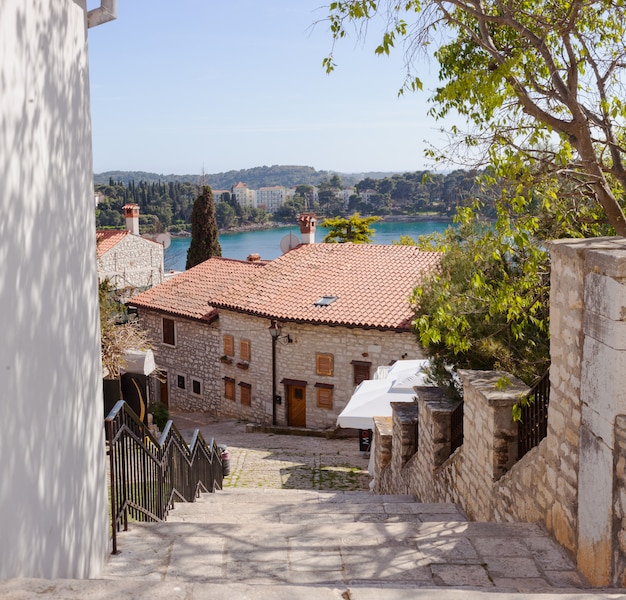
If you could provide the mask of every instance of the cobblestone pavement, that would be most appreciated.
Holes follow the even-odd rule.
[[[230,452],[230,475],[224,479],[224,488],[305,489],[309,490],[344,491],[368,490],[370,478],[367,469],[369,457],[360,452],[357,438],[341,439],[329,439],[322,437],[253,432],[246,432],[246,422],[234,420],[219,420],[201,413],[172,413],[171,418],[186,439],[190,439],[194,430],[198,427],[207,442],[213,437],[219,444],[226,444]]]

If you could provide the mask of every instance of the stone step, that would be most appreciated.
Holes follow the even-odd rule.
[[[348,522],[405,522],[460,521],[466,520],[464,514],[454,504],[417,504],[413,496],[375,495],[368,492],[320,492],[292,490],[269,490],[259,491],[227,490],[214,494],[204,494],[194,503],[177,503],[168,516],[168,522],[184,522],[243,523],[252,519],[257,525],[263,523]]]
[[[14,579],[0,582],[0,597],[4,600],[95,600],[126,599],[177,600],[469,600],[609,600],[624,597],[609,590],[565,591],[520,594],[512,591],[495,592],[468,588],[458,589],[435,587],[394,587],[384,588],[369,586],[339,586],[253,585],[237,583],[192,583],[176,581],[149,581],[132,579],[124,580],[57,580]]]
[[[421,505],[404,496],[385,497],[367,494],[286,491],[282,490],[246,492],[236,491],[206,495],[195,505],[177,504],[166,524],[135,524],[119,537],[120,554],[110,557],[105,577],[113,580],[129,578],[191,584],[223,584],[234,583],[259,586],[320,586],[334,589],[447,587],[525,593],[585,588],[585,583],[561,548],[537,525],[468,522],[454,505]]]

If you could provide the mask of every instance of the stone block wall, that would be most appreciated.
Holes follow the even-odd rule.
[[[141,309],[139,316],[141,324],[147,329],[153,345],[153,351],[157,367],[163,371],[167,378],[169,408],[178,411],[197,411],[218,414],[220,408],[222,383],[220,379],[220,370],[218,358],[220,354],[220,338],[217,324],[210,323],[181,318]],[[163,317],[175,320],[175,346],[163,343]],[[152,377],[151,399],[159,399],[158,386]],[[201,394],[194,394],[192,384],[193,378],[200,382]],[[179,386],[179,375],[184,378],[184,389]]]
[[[98,275],[101,282],[107,277],[114,289],[135,288],[141,290],[155,286],[163,282],[164,272],[164,250],[162,245],[135,235],[128,234],[121,241],[98,259]]]
[[[157,366],[167,372],[170,407],[175,410],[190,411],[206,411],[218,415],[268,424],[272,424],[272,338],[269,331],[270,320],[225,310],[220,311],[219,319],[213,324],[190,319],[173,317],[141,308],[139,315],[142,323],[150,333]],[[352,361],[371,362],[371,375],[379,365],[386,365],[405,357],[422,358],[423,354],[412,333],[353,329],[303,324],[284,323],[276,347],[276,365],[277,395],[281,397],[281,403],[276,405],[278,425],[288,425],[286,390],[283,381],[306,381],[306,428],[335,428],[337,417],[349,400],[355,388]],[[162,342],[162,317],[175,319],[176,345],[171,346]],[[318,353],[333,355],[333,375],[318,375],[316,371],[316,357]],[[332,408],[318,407],[316,383],[332,387]],[[229,365],[219,359],[224,353],[224,334],[233,336],[235,353]],[[250,361],[244,361],[240,355],[242,339],[250,343]],[[235,398],[225,398],[225,377],[235,384]],[[241,385],[250,386],[251,401],[249,406],[242,402]],[[202,394],[192,393],[191,378],[201,381]],[[185,390],[178,387],[178,375],[185,377]],[[154,384],[153,398],[159,397]]]
[[[464,443],[453,455],[441,462],[441,442],[445,442],[445,418],[436,415],[434,400],[418,390],[419,450],[408,462],[391,456],[375,475],[376,492],[412,492],[422,501],[452,501],[460,504],[471,518],[483,520],[540,522],[571,555],[590,583],[599,586],[626,586],[626,240],[619,238],[599,238],[587,240],[563,240],[550,243],[552,268],[551,291],[551,383],[547,438],[516,463],[517,428],[512,419],[511,407],[528,388],[514,378],[504,392],[495,385],[502,374],[466,371],[461,374],[464,386]],[[402,446],[403,428],[397,425],[392,429],[392,453]],[[439,411],[452,411],[441,404]],[[376,465],[384,463],[375,456]]]
[[[355,388],[352,361],[371,362],[371,376],[379,365],[387,365],[404,357],[423,358],[423,353],[412,333],[369,330],[294,323],[282,323],[281,335],[276,346],[276,367],[277,393],[281,398],[281,404],[277,405],[277,424],[284,425],[288,424],[286,390],[283,381],[306,381],[306,428],[333,428],[336,424],[336,419],[349,400]],[[234,336],[236,354],[241,338],[251,340],[251,358],[248,370],[244,372],[237,368],[238,355],[232,365],[222,365],[222,375],[252,384],[252,407],[246,407],[237,402],[222,400],[222,413],[239,418],[252,418],[259,423],[272,423],[272,378],[270,320],[229,311],[222,310],[219,317],[221,334],[229,333]],[[332,385],[332,408],[322,408],[317,405],[315,384]],[[316,357],[318,353],[333,355],[333,376],[318,375],[316,371]]]

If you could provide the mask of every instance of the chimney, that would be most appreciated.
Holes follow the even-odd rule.
[[[246,261],[251,262],[257,262],[261,260],[261,258],[260,254],[256,253],[252,253],[247,256]]]
[[[140,207],[136,204],[125,204],[122,208],[126,222],[126,229],[134,235],[139,235],[139,213]]]
[[[298,220],[302,237],[302,244],[315,244],[315,232],[317,219],[315,213],[301,213]]]

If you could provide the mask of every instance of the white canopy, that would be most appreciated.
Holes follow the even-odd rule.
[[[337,426],[347,428],[374,429],[373,416],[392,416],[391,402],[412,402],[415,396],[414,386],[428,385],[423,369],[428,364],[428,360],[404,360],[395,362],[389,369],[384,379],[364,380],[355,390],[350,400],[337,419]]]

